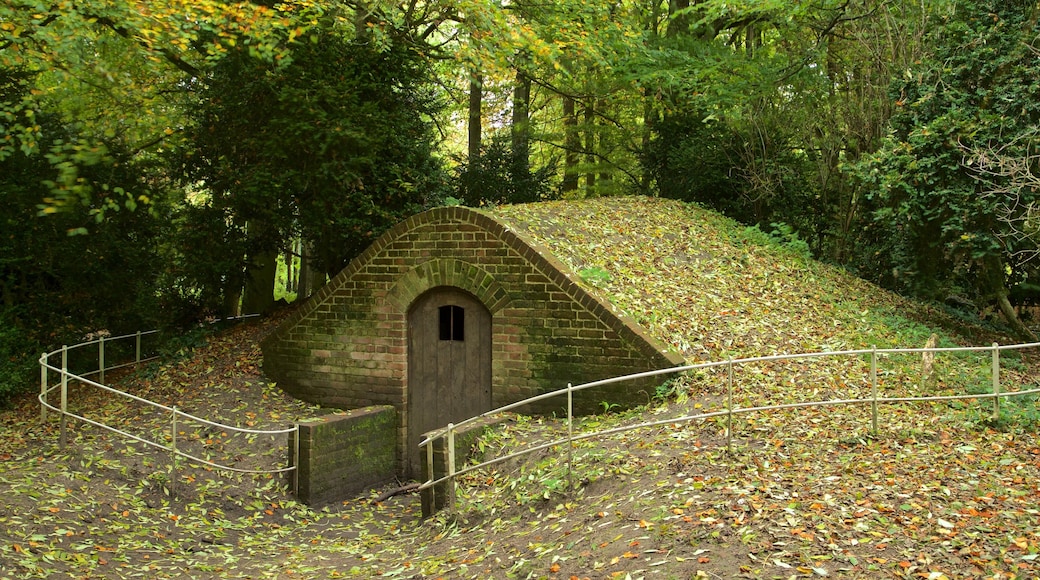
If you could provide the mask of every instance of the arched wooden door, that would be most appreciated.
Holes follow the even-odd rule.
[[[421,479],[421,456],[417,446],[423,433],[481,414],[491,408],[491,315],[485,306],[470,294],[458,288],[440,287],[428,291],[415,300],[408,313],[408,440],[407,457],[409,476]]]

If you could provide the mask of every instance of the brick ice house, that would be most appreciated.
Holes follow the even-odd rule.
[[[298,309],[262,343],[265,374],[287,392],[307,402],[347,410],[387,404],[396,408],[398,476],[419,478],[421,458],[417,447],[423,433],[538,394],[604,378],[676,366],[684,362],[679,354],[669,351],[628,318],[620,314],[593,288],[581,285],[575,272],[492,212],[461,207],[442,207],[420,213],[390,229]],[[590,389],[574,396],[578,412],[600,411],[604,403],[624,406],[646,403],[661,379],[653,378]],[[536,413],[563,409],[567,401],[560,396],[528,410]]]

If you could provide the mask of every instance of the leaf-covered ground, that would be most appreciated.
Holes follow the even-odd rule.
[[[282,476],[227,475],[193,464],[76,423],[66,450],[59,450],[56,423],[42,423],[30,397],[0,415],[0,578],[322,578],[326,577],[463,578],[1037,578],[1040,574],[1040,450],[1034,429],[1040,419],[1034,397],[1005,402],[1000,419],[992,421],[989,401],[881,405],[877,433],[872,432],[869,407],[819,407],[736,416],[729,442],[724,419],[676,423],[589,440],[472,474],[460,486],[456,511],[420,521],[418,497],[404,494],[374,505],[377,491],[319,511],[295,503]],[[672,202],[640,199],[506,207],[495,210],[523,234],[552,249],[592,288],[693,361],[861,347],[921,347],[934,331],[941,345],[986,344],[995,337],[942,314],[898,299],[708,212]],[[257,342],[277,321],[250,322],[211,337],[182,358],[148,365],[121,380],[123,388],[197,415],[251,428],[278,429],[320,412],[289,398],[263,379]],[[739,367],[734,372],[735,404],[850,398],[869,392],[866,356],[763,363]],[[929,377],[923,378],[920,354],[881,359],[879,381],[883,396],[986,392],[990,354],[939,356]],[[687,375],[662,387],[660,398],[641,408],[582,419],[578,429],[600,429],[720,409],[726,398],[726,373],[713,371]],[[189,423],[179,426],[178,446],[244,468],[276,467],[284,460],[285,439],[236,436]],[[84,388],[73,395],[72,406],[152,437],[167,437],[170,419]],[[479,442],[484,453],[499,453],[565,433],[565,425],[556,419],[517,417]],[[1033,356],[1008,354],[1002,365],[1004,389],[1035,384]]]

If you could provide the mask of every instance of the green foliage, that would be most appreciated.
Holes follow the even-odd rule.
[[[543,201],[555,198],[549,178],[556,173],[556,164],[552,163],[533,171],[522,156],[513,152],[508,141],[497,134],[484,147],[479,157],[459,166],[457,170],[457,198],[470,207]]]
[[[799,246],[795,251],[809,253],[808,241],[803,238],[791,245],[792,238],[784,236],[798,229],[810,232],[811,239],[817,239],[828,225],[821,215],[802,210],[815,204],[816,189],[811,182],[814,169],[806,157],[790,144],[791,138],[775,119],[765,135],[761,124],[770,122],[769,118],[757,119],[758,123],[747,126],[739,118],[719,120],[701,111],[678,109],[658,119],[652,119],[650,125],[654,136],[643,153],[644,168],[653,179],[661,197],[697,202],[747,224],[772,224],[786,247]],[[785,234],[782,227],[792,230]]]
[[[0,408],[13,395],[26,391],[37,383],[32,382],[33,378],[39,376],[37,360],[41,353],[45,350],[31,333],[21,326],[19,319],[12,310],[0,310]]]
[[[743,234],[747,240],[760,245],[769,245],[783,249],[807,260],[812,258],[811,251],[807,242],[800,238],[797,231],[787,224],[782,222],[775,222],[771,224],[772,230],[768,233],[763,232],[758,225],[754,225],[746,227]]]
[[[700,203],[733,217],[747,221],[753,218],[740,203],[741,186],[731,173],[733,164],[726,146],[736,140],[737,136],[723,124],[709,120],[705,112],[690,111],[684,114],[675,114],[649,120],[654,137],[644,150],[642,160],[644,169],[653,180],[661,197]]]
[[[1021,433],[1035,433],[1040,430],[1040,398],[1035,394],[1007,397],[1001,397],[999,407],[999,413],[995,416],[993,412],[994,407],[992,398],[981,399],[972,404],[967,411],[968,418],[980,429],[993,429],[1004,432]],[[978,383],[968,389],[967,393],[980,395],[993,393],[992,386],[985,383]]]
[[[444,173],[432,150],[431,117],[439,105],[428,89],[425,64],[403,46],[395,45],[382,52],[363,42],[345,38],[333,27],[317,33],[317,41],[295,44],[289,64],[274,64],[241,50],[228,55],[209,79],[203,95],[205,104],[196,111],[190,137],[197,149],[185,160],[191,178],[204,181],[212,197],[206,203],[231,217],[229,228],[240,230],[231,237],[243,238],[247,255],[276,250],[297,231],[314,244],[319,269],[334,274],[393,223],[444,198]]]
[[[934,54],[893,85],[890,97],[896,106],[891,132],[878,152],[856,168],[858,173],[872,189],[870,196],[874,209],[870,234],[881,262],[875,268],[887,285],[931,298],[963,289],[973,297],[988,299],[1007,290],[1009,270],[1030,277],[1034,271],[1024,263],[1037,249],[1037,240],[1017,235],[1019,219],[1035,204],[1035,189],[1015,187],[1008,175],[985,175],[979,159],[997,154],[1010,159],[1023,159],[1036,149],[1037,139],[1031,128],[1040,121],[1040,83],[1022,81],[1038,78],[1036,6],[1028,3],[972,2],[960,2],[933,31]]]
[[[104,185],[83,189],[83,196],[57,213],[43,203],[50,193],[50,181],[59,180],[66,169],[34,151],[14,150],[0,161],[0,259],[0,319],[3,327],[0,339],[1,390],[33,384],[33,366],[42,349],[76,341],[86,333],[104,329],[114,333],[156,327],[164,312],[156,287],[163,266],[158,257],[158,242],[166,233],[162,204],[153,204],[150,211],[132,211],[130,206],[113,202],[112,198],[133,190],[153,198],[157,181],[154,165],[133,157],[114,140],[94,163],[75,165],[76,181]],[[41,113],[33,116],[39,129],[38,148],[49,151],[84,142],[79,125],[65,125],[57,115]],[[17,102],[30,85],[9,81],[19,75],[0,69],[0,102]]]
[[[599,266],[592,266],[578,271],[579,276],[587,283],[595,285],[600,285],[611,280],[612,276],[607,270]]]
[[[44,181],[48,191],[44,203],[47,211],[61,211],[102,197],[106,201],[94,208],[98,217],[117,208],[130,209],[146,201],[151,188],[127,189],[127,183],[108,182],[98,167],[127,162],[126,155],[137,161],[153,156],[164,146],[176,146],[180,115],[193,99],[191,89],[209,65],[239,43],[272,60],[283,58],[285,37],[305,31],[317,12],[309,3],[284,2],[273,8],[201,0],[190,3],[156,0],[143,9],[138,3],[121,0],[89,0],[73,3],[54,3],[20,0],[0,5],[0,69],[26,72],[33,76],[22,84],[29,89],[19,99],[0,102],[0,160],[16,152],[45,155],[55,172]],[[65,126],[76,126],[75,135],[49,136],[39,120],[41,114],[57,115]],[[294,19],[283,18],[292,12]]]
[[[772,230],[769,236],[781,246],[801,257],[807,259],[811,258],[811,252],[808,243],[799,237],[798,232],[788,224],[781,222],[775,222],[771,224]]]
[[[185,201],[173,210],[171,218],[171,231],[159,248],[161,259],[165,265],[158,283],[158,291],[172,312],[201,314],[222,312],[225,295],[229,288],[241,288],[245,277],[243,259],[247,251],[246,231],[233,220],[233,213],[227,208],[221,208],[208,201],[200,204]]]

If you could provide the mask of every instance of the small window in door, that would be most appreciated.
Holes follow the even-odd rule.
[[[439,306],[440,336],[440,340],[445,341],[464,341],[464,308],[454,305]]]

